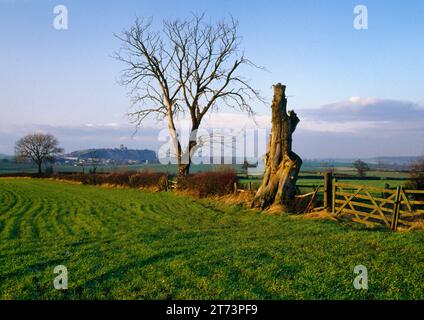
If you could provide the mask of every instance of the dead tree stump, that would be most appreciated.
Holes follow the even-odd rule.
[[[279,83],[273,86],[274,90],[274,95],[272,103],[272,126],[270,140],[265,162],[266,164],[265,173],[261,185],[252,202],[252,207],[257,207],[264,209],[273,205],[281,205],[285,211],[290,211],[294,206],[294,201],[296,193],[296,183],[302,162],[301,158],[292,151],[292,136],[299,121],[299,119],[294,111],[287,112],[287,100],[285,94],[286,87]]]

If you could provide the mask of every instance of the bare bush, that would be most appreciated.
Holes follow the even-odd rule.
[[[205,197],[211,195],[225,195],[233,192],[233,187],[235,182],[237,182],[237,176],[234,171],[226,170],[228,171],[207,172],[203,172],[189,175],[179,178],[179,189],[187,191],[197,196],[201,197]]]

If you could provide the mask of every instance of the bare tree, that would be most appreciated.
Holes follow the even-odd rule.
[[[46,134],[36,133],[27,135],[16,142],[15,149],[16,159],[19,161],[31,161],[38,166],[38,173],[42,173],[42,164],[48,162],[53,162],[56,156],[63,152],[63,149],[58,147],[59,143],[57,139],[51,134]]]
[[[85,174],[85,164],[86,166],[85,161],[84,159],[80,159],[80,161],[79,159],[76,165],[82,168],[82,174]]]
[[[258,92],[238,73],[243,65],[257,67],[239,52],[240,38],[237,34],[237,22],[232,19],[228,24],[225,20],[214,24],[205,22],[204,14],[185,20],[164,20],[162,30],[158,32],[152,30],[152,22],[137,18],[133,27],[118,37],[124,44],[115,57],[126,65],[122,77],[122,84],[128,87],[135,110],[129,113],[132,122],[139,126],[146,117],[153,115],[167,122],[178,163],[178,175],[185,175],[189,173],[191,157],[198,143],[197,130],[206,114],[224,105],[244,111],[250,115],[254,113],[250,103],[254,99],[262,100]],[[190,139],[184,143],[178,135],[176,125],[177,116],[187,114],[191,118]]]

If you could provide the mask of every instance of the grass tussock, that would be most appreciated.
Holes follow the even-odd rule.
[[[255,191],[249,191],[247,190],[242,192],[232,193],[227,195],[211,198],[227,205],[238,205],[246,208],[250,208],[250,206],[255,194]]]
[[[398,227],[398,231],[401,232],[417,231],[424,230],[424,219],[421,219],[416,221],[410,222],[410,227],[406,227],[402,226]]]
[[[338,219],[331,213],[325,210],[320,210],[322,211],[313,212],[305,214],[299,217],[302,217],[306,219],[319,220],[323,220],[338,221]]]

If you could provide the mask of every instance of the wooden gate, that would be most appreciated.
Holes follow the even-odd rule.
[[[424,215],[424,190],[406,190],[401,187],[394,189],[386,189],[333,181],[332,198],[333,196],[332,211],[335,216],[351,216],[353,221],[369,225],[373,225],[377,223],[383,224],[392,230],[396,231],[399,224],[409,228],[417,219],[422,219]]]

